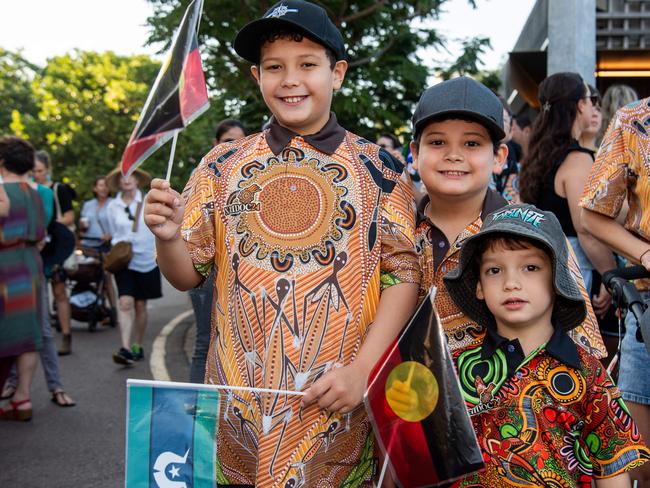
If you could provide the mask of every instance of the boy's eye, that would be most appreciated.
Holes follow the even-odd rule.
[[[469,147],[476,147],[480,146],[480,143],[477,141],[467,141],[466,144]]]
[[[485,274],[490,275],[494,275],[499,273],[500,269],[497,267],[490,267],[485,269]]]
[[[306,68],[317,66],[315,63],[309,62],[305,62],[304,64],[303,62],[303,67],[308,67]]]
[[[531,271],[531,272],[540,270],[540,267],[536,265],[532,264],[528,264],[527,266],[526,264],[526,271]]]
[[[280,69],[280,65],[276,64],[271,64],[273,65],[268,65],[263,68],[268,71],[273,71],[279,69]]]
[[[431,145],[438,146],[440,146],[444,144],[444,141],[437,139],[436,140],[432,140],[428,143]]]

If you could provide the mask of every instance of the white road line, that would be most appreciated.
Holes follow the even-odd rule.
[[[160,381],[170,381],[171,378],[166,367],[166,343],[168,336],[172,334],[176,326],[193,313],[192,308],[176,316],[164,326],[153,342],[152,351],[150,358],[150,368],[153,378]]]

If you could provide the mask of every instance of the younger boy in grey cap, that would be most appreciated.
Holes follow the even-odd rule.
[[[487,215],[507,205],[506,200],[498,193],[488,188],[494,170],[505,163],[508,148],[500,142],[504,138],[503,119],[503,107],[497,96],[482,84],[468,77],[460,77],[431,86],[423,94],[413,114],[414,139],[411,143],[413,166],[419,173],[427,193],[418,206],[416,243],[422,274],[420,297],[424,296],[432,286],[437,287],[435,305],[451,351],[476,343],[484,336],[485,328],[460,311],[448,294],[442,282],[443,276],[457,266],[461,249],[465,240],[478,231]],[[604,349],[597,327],[595,317],[591,311],[583,325],[572,333],[573,340],[602,358]],[[580,278],[578,286],[585,289]]]
[[[486,470],[458,482],[455,486],[591,486],[592,479],[598,487],[629,486],[628,471],[646,462],[650,455],[620,397],[620,393],[599,361],[569,338],[567,332],[580,325],[586,314],[585,301],[568,266],[568,248],[558,220],[552,213],[524,204],[509,206],[488,215],[480,231],[466,240],[461,251],[458,267],[445,276],[444,281],[450,295],[462,312],[488,329],[482,342],[455,351],[453,355],[467,407],[470,413],[486,465]]]

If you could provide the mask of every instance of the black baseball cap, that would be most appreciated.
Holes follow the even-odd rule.
[[[486,86],[468,77],[463,76],[442,82],[431,87],[424,91],[416,107],[412,119],[414,136],[415,140],[427,124],[437,119],[453,118],[454,115],[473,120],[483,125],[498,141],[505,137],[503,125],[503,106],[497,96]]]
[[[552,259],[554,289],[556,297],[553,314],[558,326],[568,331],[578,327],[585,319],[587,311],[585,302],[575,277],[568,264],[569,256],[567,241],[559,221],[552,212],[545,211],[529,204],[517,204],[503,207],[487,216],[480,231],[476,234],[467,238],[463,243],[458,267],[444,276],[443,280],[451,297],[463,312],[473,320],[482,325],[489,325],[494,318],[483,301],[476,298],[476,286],[479,278],[478,271],[473,263],[481,241],[490,236],[505,236],[532,239],[547,249]]]
[[[251,63],[258,64],[260,59],[261,40],[266,33],[279,29],[286,29],[292,32],[300,33],[311,40],[328,48],[332,51],[337,61],[346,59],[345,45],[341,34],[322,7],[302,0],[284,0],[277,3],[268,10],[261,19],[254,20],[243,27],[236,35],[233,46],[238,55]]]

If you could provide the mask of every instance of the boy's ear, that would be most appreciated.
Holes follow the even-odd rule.
[[[476,293],[476,298],[480,300],[484,300],[485,298],[480,281],[481,280],[477,280]]]
[[[414,140],[410,142],[410,149],[412,156],[412,168],[419,172],[418,156],[419,144]]]
[[[500,173],[507,160],[508,153],[508,149],[507,145],[502,143],[498,147],[496,152],[494,155],[494,165],[493,172]]]
[[[336,92],[341,88],[348,68],[348,63],[344,60],[340,60],[336,62],[333,70],[334,78],[333,88]]]
[[[252,65],[250,69],[251,71],[252,76],[254,77],[259,87],[260,83],[260,73],[257,65]]]

